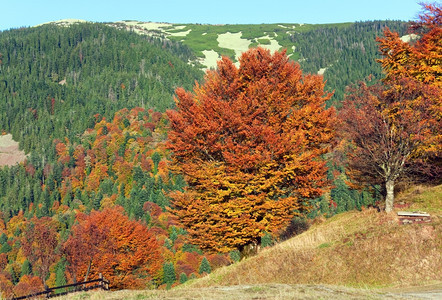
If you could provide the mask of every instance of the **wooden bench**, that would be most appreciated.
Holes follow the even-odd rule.
[[[400,224],[425,223],[431,222],[431,215],[425,212],[414,212],[400,211],[397,213],[399,220]]]

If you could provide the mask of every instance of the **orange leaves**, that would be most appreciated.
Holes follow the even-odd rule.
[[[396,33],[386,30],[383,38],[378,39],[380,49],[383,57],[380,61],[386,74],[385,82],[389,85],[390,95],[397,96],[396,100],[390,96],[389,102],[398,102],[396,106],[388,108],[389,121],[396,122],[401,119],[408,119],[408,123],[415,123],[415,128],[427,128],[426,132],[422,129],[416,136],[421,138],[420,145],[412,155],[416,165],[421,165],[422,169],[421,173],[430,180],[440,178],[442,171],[440,160],[442,153],[442,134],[440,129],[442,127],[442,15],[442,6],[436,4],[422,4],[423,11],[417,22],[413,22],[409,32],[416,35],[418,40],[407,42],[402,41]],[[424,166],[425,161],[431,161],[431,167]],[[415,114],[424,111],[426,115],[419,116]],[[421,85],[412,81],[419,81]]]
[[[20,279],[19,283],[13,288],[15,297],[18,297],[27,295],[40,292],[45,289],[42,281],[39,277],[35,276],[27,275],[23,275]]]
[[[299,66],[289,61],[284,52],[271,54],[266,50],[259,48],[250,50],[241,56],[239,69],[227,57],[220,60],[217,71],[208,71],[204,84],[195,86],[193,94],[177,88],[177,111],[168,111],[171,127],[168,147],[173,151],[175,167],[184,175],[189,186],[186,192],[172,194],[177,215],[189,231],[193,241],[206,249],[225,252],[257,241],[264,231],[277,232],[294,213],[295,209],[303,209],[302,200],[319,196],[325,184],[325,166],[318,155],[326,153],[333,136],[333,110],[325,110],[325,101],[330,97],[323,92],[324,84],[321,77],[309,75],[303,76]]]
[[[69,271],[79,279],[85,277],[90,265],[90,277],[96,278],[100,272],[112,282],[112,288],[142,288],[160,269],[162,264],[160,254],[159,246],[155,238],[147,227],[138,222],[130,220],[122,211],[122,207],[116,207],[112,209],[105,209],[101,212],[92,212],[89,216],[81,215],[77,218],[79,223],[73,227],[73,233],[64,245],[64,251],[69,262]]]
[[[111,122],[107,122],[106,119],[98,120],[94,128],[84,133],[82,144],[73,146],[67,139],[64,143],[56,142],[56,149],[60,161],[66,165],[73,159],[76,164],[62,174],[65,182],[64,191],[60,191],[63,196],[69,187],[74,192],[80,189],[97,193],[103,180],[110,177],[112,181],[126,185],[126,196],[129,196],[133,182],[133,169],[139,165],[143,171],[148,172],[152,176],[161,176],[163,182],[167,182],[169,173],[167,164],[163,161],[158,161],[155,170],[151,156],[154,150],[160,153],[166,152],[164,145],[164,139],[161,135],[165,115],[152,110],[148,112],[141,108],[135,108],[131,110],[124,109],[117,112]],[[72,151],[72,158],[68,155]]]
[[[434,85],[440,88],[442,87],[442,45],[440,41],[442,40],[442,25],[441,6],[436,4],[423,5],[424,13],[420,15],[420,21],[414,23],[411,27],[411,33],[419,35],[419,39],[415,42],[411,43],[402,41],[397,34],[392,32],[387,29],[384,33],[384,37],[377,39],[380,45],[380,49],[383,57],[380,61],[384,70],[387,75],[387,80],[405,77],[411,77],[427,84]]]

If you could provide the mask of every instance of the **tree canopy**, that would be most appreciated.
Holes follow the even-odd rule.
[[[442,172],[441,164],[442,146],[442,88],[441,84],[442,44],[441,8],[435,5],[424,5],[424,13],[420,16],[420,20],[412,25],[411,32],[418,33],[418,40],[413,42],[403,42],[397,34],[386,29],[384,38],[379,38],[379,47],[383,57],[380,61],[385,72],[385,78],[382,84],[371,86],[362,83],[359,88],[351,89],[340,115],[343,121],[344,134],[351,142],[348,165],[351,174],[361,182],[378,183],[384,184],[386,197],[386,212],[393,210],[395,181],[410,172],[421,173],[426,170],[426,176],[440,180]]]
[[[255,48],[242,54],[237,68],[227,57],[219,61],[217,70],[208,72],[204,83],[195,85],[193,93],[177,88],[176,109],[167,112],[170,120],[169,147],[172,151],[175,169],[184,175],[189,186],[185,192],[172,193],[174,211],[191,236],[191,241],[208,250],[226,252],[258,242],[265,232],[279,232],[293,216],[309,207],[308,200],[320,196],[327,185],[325,176],[326,168],[322,155],[326,153],[334,136],[333,124],[334,110],[325,108],[325,101],[332,95],[324,93],[324,83],[320,75],[303,75],[299,65],[289,61],[284,51],[272,53],[262,48]]]

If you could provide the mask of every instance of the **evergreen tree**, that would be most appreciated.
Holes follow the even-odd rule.
[[[19,274],[16,273],[15,268],[11,265],[9,265],[9,273],[11,277],[11,281],[15,286],[18,283],[20,278],[19,279]]]
[[[23,264],[21,270],[21,276],[26,275],[30,275],[32,272],[32,267],[29,261],[29,260],[26,259]]]
[[[12,247],[8,244],[10,243],[4,243],[0,249],[0,253],[9,253],[12,249]]]
[[[2,245],[6,243],[8,239],[6,234],[4,233],[3,232],[0,236],[0,244]]]
[[[239,251],[238,250],[235,250],[231,251],[229,255],[232,261],[235,262],[239,262],[241,258],[241,255]]]
[[[65,275],[65,265],[63,261],[62,261],[57,264],[55,276],[55,285],[58,286],[62,286],[67,284],[66,278]],[[60,293],[65,291],[59,290],[57,291]]]
[[[265,248],[266,247],[273,245],[273,240],[271,234],[270,235],[267,231],[261,238],[261,247]]]
[[[186,283],[184,282],[188,281],[188,278],[186,274],[185,273],[181,273],[180,276],[179,280],[181,284]]]
[[[206,257],[203,257],[203,258],[200,264],[199,269],[199,274],[204,274],[202,273],[210,274],[211,272],[211,267],[209,262]]]
[[[176,281],[176,277],[175,270],[174,266],[172,262],[166,262],[163,266],[163,273],[164,273],[163,277],[163,281],[167,286],[168,290]]]
[[[95,196],[93,202],[93,209],[98,210],[100,209],[101,205],[101,201],[103,197],[103,194],[99,191]]]

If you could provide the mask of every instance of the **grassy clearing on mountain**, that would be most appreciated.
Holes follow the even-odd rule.
[[[186,24],[180,27],[180,32],[191,30],[184,38],[181,36],[169,36],[171,40],[181,41],[195,51],[198,56],[203,57],[203,50],[213,50],[220,54],[233,58],[235,57],[235,53],[232,49],[219,46],[217,39],[219,35],[229,33],[234,34],[242,32],[241,39],[252,41],[257,38],[268,36],[278,42],[284,48],[288,48],[288,54],[293,53],[292,44],[287,38],[287,35],[297,32],[306,32],[323,27],[323,25],[316,25],[308,24],[304,25],[298,24],[265,24],[255,25],[239,24],[214,26],[206,24]],[[251,44],[251,46],[255,46],[259,44],[265,45],[270,44],[270,39],[264,39]],[[347,26],[352,23],[336,24],[337,27]],[[168,30],[169,33],[176,32],[175,30]]]

